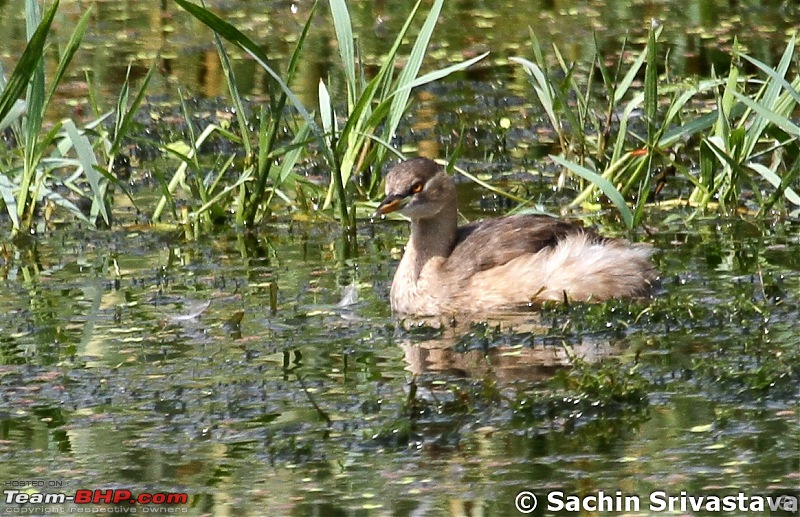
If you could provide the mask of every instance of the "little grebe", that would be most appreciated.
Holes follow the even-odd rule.
[[[657,274],[650,260],[651,247],[614,238],[606,238],[572,223],[541,215],[518,215],[472,223],[461,227],[457,226],[457,199],[455,183],[442,167],[429,159],[415,158],[397,164],[386,177],[386,196],[375,211],[377,216],[397,211],[411,219],[411,235],[393,280],[390,296],[393,311],[406,314],[429,315],[510,309],[546,300],[600,301],[612,298],[646,296]]]

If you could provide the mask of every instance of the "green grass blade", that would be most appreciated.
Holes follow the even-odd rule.
[[[220,62],[225,78],[226,84],[236,112],[236,119],[242,136],[242,140],[247,161],[251,162],[253,157],[249,125],[247,119],[245,108],[228,54],[225,49],[221,39],[218,34],[214,33],[214,40]]]
[[[414,80],[419,72],[432,35],[440,15],[444,0],[435,0],[433,5],[425,20],[406,63],[398,77],[396,86],[399,91],[392,101],[384,135],[385,140],[391,140],[405,111],[411,90],[402,88]]]
[[[130,79],[131,65],[129,64],[126,71],[126,76],[123,82],[116,100],[116,104],[114,126],[114,134],[119,133],[118,128],[122,127],[123,121],[128,104],[130,92]],[[113,141],[111,146],[113,148]]]
[[[36,29],[43,21],[38,1],[32,0],[25,0],[26,37],[30,41],[35,33]],[[55,13],[55,9],[51,5],[51,11]],[[59,3],[57,0],[55,3]]]
[[[92,73],[88,69],[84,71],[84,76],[88,89],[89,100],[89,104],[93,113],[97,116],[101,113],[100,107],[98,99],[99,95],[98,88],[96,81],[94,81]]]
[[[346,207],[346,199],[345,184],[349,178],[351,170],[351,165],[339,160],[340,152],[335,152],[336,159],[331,168],[331,180],[323,207],[330,206],[335,192],[338,199],[342,224],[346,224],[348,217]],[[333,149],[337,147],[344,141],[349,140],[348,133],[339,134],[336,126],[335,115],[327,88],[325,86],[324,81],[320,80],[318,90],[321,120],[326,136],[327,147]],[[350,119],[356,118],[351,114]]]
[[[634,221],[633,214],[620,193],[611,182],[592,171],[558,156],[551,155],[550,158],[556,163],[568,169],[572,172],[596,185],[612,202],[616,206],[624,222],[628,228],[632,228]]]
[[[392,146],[391,142],[385,140],[375,135],[369,134],[364,136],[379,144],[384,149],[388,152],[392,154],[397,158],[401,160],[405,160],[406,158],[403,154]]]
[[[322,126],[327,136],[329,146],[335,140],[337,131],[336,125],[335,114],[331,102],[330,96],[323,80],[320,78],[318,89],[318,97],[320,109],[320,114]]]
[[[49,105],[58,86],[80,45],[86,30],[87,25],[92,14],[92,7],[90,4],[81,17],[71,35],[64,52],[61,56],[54,76],[52,78],[45,106]]]
[[[614,95],[614,105],[617,105],[624,98],[640,71],[648,55],[648,48],[645,48],[639,55],[633,63],[628,71],[617,86]]]
[[[489,51],[465,61],[451,65],[441,69],[426,73],[401,87],[398,87],[394,94],[405,91],[409,91],[414,88],[445,78],[452,74],[466,69],[488,56]]]
[[[717,98],[718,112],[719,116],[717,122],[715,130],[715,135],[727,140],[729,134],[732,118],[731,114],[735,105],[735,98],[734,94],[737,88],[739,77],[739,70],[735,63],[732,62],[721,98],[716,94]],[[734,41],[734,49],[738,48],[738,43],[736,39]],[[714,71],[712,68],[712,75]]]
[[[800,93],[777,71],[764,63],[743,53],[739,53],[738,56],[748,61],[761,70],[790,94],[799,105],[800,103]],[[794,33],[787,46],[786,52],[792,52],[796,45],[796,36]]]
[[[792,184],[799,175],[800,177],[800,157],[796,157],[793,165],[789,169],[785,175],[781,180],[780,186],[776,188],[775,192],[760,207],[757,216],[761,217],[769,213],[772,208],[779,198],[785,194],[785,188]],[[796,217],[800,210],[796,210],[792,213]]]
[[[453,165],[454,170],[471,181],[492,192],[522,204],[528,203],[528,200],[517,196],[509,192],[503,190],[482,180],[476,176],[461,168]]]
[[[647,125],[648,130],[647,137],[648,148],[653,149],[655,142],[657,130],[656,123],[656,119],[658,115],[658,76],[657,53],[657,30],[651,27],[648,35],[647,52],[647,62],[645,70],[644,97],[644,106]]]
[[[629,228],[639,224],[642,220],[644,216],[644,209],[647,203],[651,187],[652,174],[654,153],[650,151],[644,159],[640,160],[639,165],[630,176],[629,185],[638,180],[638,189],[635,206],[633,212],[633,219],[628,225]]]
[[[63,127],[75,150],[93,194],[93,202],[91,212],[93,217],[98,213],[102,216],[104,221],[109,225],[110,219],[107,212],[104,198],[105,194],[105,189],[100,182],[101,177],[96,170],[98,163],[90,142],[86,136],[80,133],[74,123],[70,118],[63,122]]]
[[[233,26],[215,15],[209,11],[186,0],[174,0],[178,5],[223,38],[236,45],[247,53],[266,71],[288,98],[292,104],[305,121],[320,144],[323,153],[330,164],[335,163],[335,158],[330,150],[325,145],[324,134],[317,125],[313,117],[295,94],[291,90],[284,80],[277,74],[269,64],[268,59],[259,46]]]
[[[45,80],[44,59],[39,59],[36,64],[28,86],[28,90],[26,102],[27,106],[27,115],[25,119],[26,125],[25,129],[26,137],[25,147],[26,167],[26,174],[30,171],[38,158],[36,149],[45,111]],[[41,17],[38,4],[35,0],[26,0],[26,24],[29,38],[34,36],[39,31],[33,27],[40,27],[46,23]],[[52,7],[50,11],[55,14]]]
[[[355,103],[355,97],[357,89],[355,69],[355,57],[354,42],[351,19],[349,13],[345,0],[330,0],[329,4],[333,19],[335,32],[342,64],[344,70],[346,82],[348,86],[348,109],[352,109]]]
[[[369,122],[364,122],[372,120],[373,113],[371,107],[373,101],[378,93],[381,83],[385,75],[380,72],[373,79],[369,81],[359,97],[354,108],[350,111],[337,144],[337,153],[343,154],[349,142],[349,136],[360,132],[362,128],[370,126]]]
[[[800,197],[792,188],[786,187],[782,180],[775,171],[759,163],[750,163],[746,165],[756,172],[777,189],[780,189],[783,184],[784,189],[783,194],[789,201],[795,205],[800,206]]]
[[[147,88],[156,68],[158,57],[153,61],[134,98],[129,107],[127,104],[127,94],[129,85],[127,76],[123,88],[125,92],[124,99],[121,93],[118,103],[118,110],[114,137],[108,153],[110,156],[114,156],[119,150],[122,144],[123,139],[127,136],[133,123],[133,120],[139,107],[144,100]]]
[[[555,94],[551,87],[543,69],[538,65],[524,58],[516,57],[510,57],[509,60],[522,65],[526,72],[532,77],[534,89],[540,102],[556,131],[560,133],[560,120],[556,116],[554,108],[555,106]]]
[[[531,27],[529,27],[529,33],[531,41],[531,45],[532,49],[536,63],[540,64],[543,70],[546,76],[548,71],[547,67],[547,63],[544,57],[540,43],[535,33]]]
[[[800,137],[800,127],[795,124],[788,118],[779,115],[769,108],[761,103],[757,102],[746,96],[738,92],[733,92],[737,99],[760,116],[762,120],[769,122],[779,127],[794,137]]]
[[[417,0],[396,37],[392,46],[385,56],[378,72],[370,81],[365,84],[363,74],[361,78],[361,93],[356,102],[355,107],[351,107],[335,153],[342,158],[336,164],[336,168],[340,173],[344,182],[348,181],[356,163],[356,154],[363,151],[365,139],[363,135],[374,132],[377,127],[384,122],[386,118],[381,118],[377,123],[372,110],[373,101],[376,97],[380,99],[385,99],[397,92],[397,86],[391,84],[394,70],[396,64],[395,59],[401,45],[421,4],[421,0]],[[326,197],[325,206],[330,204],[333,191],[331,187]],[[390,124],[386,122],[384,135],[392,136],[389,132]],[[383,153],[379,152],[378,162],[382,161]],[[406,109],[403,103],[402,110]]]
[[[188,135],[190,148],[197,149],[197,138],[189,110],[182,92],[179,87],[178,91],[179,99]],[[197,170],[201,168],[196,154],[194,154],[191,159],[192,161],[191,165]]]
[[[159,220],[164,209],[168,203],[172,203],[174,193],[179,185],[185,185],[186,171],[194,156],[202,145],[214,132],[219,130],[218,126],[210,124],[201,133],[197,138],[194,149],[192,148],[184,155],[178,153],[166,146],[162,149],[166,152],[173,152],[181,159],[181,163],[176,170],[169,182],[164,188],[164,193],[158,203],[152,217],[153,222]]]
[[[82,211],[78,206],[68,199],[63,197],[58,193],[45,187],[41,187],[41,195],[54,203],[55,205],[65,209],[74,217],[90,225],[94,224]]]
[[[286,152],[280,167],[278,169],[274,181],[274,188],[280,188],[283,184],[290,176],[299,159],[302,151],[307,143],[309,129],[305,124],[296,134],[291,146],[291,149]]]
[[[597,32],[593,32],[593,40],[595,52],[595,57],[594,66],[598,67],[600,71],[604,86],[609,94],[609,100],[613,99],[616,87],[615,81],[612,78],[611,73],[605,63],[604,58],[600,53],[601,45],[598,39]],[[624,55],[625,49],[625,43],[623,40],[623,46],[619,56]]]
[[[217,161],[208,173],[207,177],[202,181],[198,182],[204,185],[208,185],[207,189],[207,193],[212,193],[216,191],[219,184],[224,178],[226,171],[230,170],[236,157],[236,153],[232,153],[220,166],[220,161],[223,157],[221,154],[218,156]],[[237,183],[242,180],[242,176],[246,176],[245,180],[249,180],[255,169],[251,166],[242,171],[237,179]],[[218,171],[215,177],[212,180],[213,171]]]
[[[260,112],[259,143],[257,161],[257,176],[255,180],[255,185],[251,190],[243,220],[244,224],[253,225],[266,191],[267,182],[271,173],[271,165],[267,158],[272,152],[281,131],[281,118],[287,102],[287,95],[282,90],[278,100],[274,103],[274,95],[270,95],[270,122],[267,123],[267,111],[262,104]],[[306,22],[296,43],[287,68],[286,77],[286,83],[291,85],[297,68],[305,41],[310,29],[319,1],[315,0],[307,16]],[[272,189],[268,202],[271,201],[275,189]],[[307,124],[303,127],[308,128]]]
[[[254,168],[250,167],[242,173],[233,184],[228,185],[206,201],[204,204],[194,211],[194,215],[197,216],[207,211],[216,204],[217,204],[219,200],[227,195],[248,181],[250,181]]]
[[[14,195],[15,191],[15,187],[5,174],[0,173],[0,197],[2,197],[6,210],[12,222],[13,228],[20,228],[20,223],[17,213],[16,199]]]
[[[628,102],[619,119],[619,127],[611,158],[610,163],[618,162],[622,157],[625,149],[626,139],[628,132],[628,124],[634,111],[639,108],[644,101],[644,95],[641,92]]]
[[[26,26],[29,42],[25,52],[32,46],[39,49],[39,53],[32,57],[27,84],[26,109],[28,114],[24,119],[24,167],[19,189],[17,193],[17,213],[20,223],[24,226],[32,219],[33,211],[33,204],[29,204],[30,195],[29,191],[34,179],[43,177],[37,174],[37,168],[41,155],[39,144],[39,137],[44,116],[45,102],[45,81],[44,64],[41,52],[48,32],[58,6],[57,0],[41,19],[38,3],[34,0],[26,0],[25,6],[26,18]],[[29,217],[22,217],[27,209]]]
[[[742,154],[742,156],[750,156],[760,140],[762,134],[770,120],[761,112],[757,112],[757,115],[747,129],[747,136]],[[773,79],[767,82],[763,91],[763,95],[758,101],[769,110],[774,109],[780,95],[781,83]],[[791,63],[794,52],[794,46],[787,46],[778,65],[774,70],[775,74],[770,77],[785,77]]]
[[[9,111],[1,121],[0,119],[0,132],[4,131],[22,117],[26,110],[26,105],[24,101],[20,100],[16,100]]]
[[[296,43],[287,68],[286,77],[286,83],[291,84],[293,80],[296,69],[301,57],[301,51],[304,47],[304,43],[306,39],[312,24],[319,0],[315,0],[308,12],[306,22]],[[285,98],[282,99],[285,103]]]
[[[678,141],[685,139],[693,135],[706,130],[714,126],[718,119],[718,110],[716,110],[691,120],[683,125],[672,128],[665,132],[657,144],[661,148],[665,148],[669,147]],[[731,112],[735,115],[740,115],[744,110],[744,104],[737,104]]]

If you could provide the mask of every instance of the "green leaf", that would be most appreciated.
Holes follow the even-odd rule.
[[[110,219],[106,209],[105,196],[105,188],[100,182],[101,177],[96,169],[98,163],[90,142],[84,134],[80,133],[74,123],[70,118],[63,122],[63,127],[75,150],[84,173],[88,181],[93,194],[93,201],[91,215],[94,216],[98,213],[102,216],[104,221],[109,225]]]
[[[4,120],[22,92],[27,88],[25,107],[27,113],[24,131],[24,166],[16,201],[17,213],[15,231],[19,230],[29,218],[23,218],[25,211],[30,208],[28,216],[32,216],[32,208],[29,204],[30,187],[37,175],[36,170],[41,154],[38,144],[38,140],[44,114],[45,98],[43,51],[46,38],[59,4],[58,0],[53,3],[42,19],[36,0],[26,0],[25,7],[27,33],[29,37],[28,43],[0,98],[0,120]]]
[[[227,87],[234,106],[237,121],[242,138],[246,160],[250,162],[252,158],[252,149],[249,124],[246,115],[245,107],[238,86],[228,54],[225,49],[220,37],[215,32],[214,40],[222,69],[225,75]]]
[[[329,93],[322,79],[320,79],[318,89],[321,122],[328,139],[329,145],[336,137],[337,130],[335,117],[335,113],[332,106]]]
[[[660,33],[660,28],[651,27],[648,34],[647,55],[647,64],[645,70],[644,97],[644,107],[648,130],[648,148],[652,149],[655,143],[657,130],[656,121],[658,114],[658,76],[657,53],[657,38]]]
[[[130,130],[135,115],[139,107],[144,100],[147,87],[155,71],[158,60],[156,57],[153,62],[141,84],[137,93],[134,99],[128,107],[127,103],[129,88],[129,84],[130,66],[117,103],[117,113],[114,138],[108,152],[109,155],[114,156],[119,151],[123,140]]]
[[[236,45],[250,55],[270,76],[284,93],[303,118],[320,144],[322,150],[330,164],[335,163],[335,159],[330,149],[325,145],[324,132],[320,130],[313,118],[297,96],[293,93],[287,84],[271,67],[265,54],[257,44],[233,26],[209,11],[186,0],[174,0],[178,5],[223,38]]]
[[[42,196],[52,201],[55,205],[65,209],[75,217],[93,226],[94,222],[85,215],[78,206],[77,206],[70,200],[60,195],[60,194],[45,187],[42,187]]]
[[[20,224],[17,213],[17,209],[15,195],[15,187],[5,174],[0,173],[0,197],[2,197],[7,212],[12,221],[13,227],[15,228],[19,228]]]
[[[753,64],[769,76],[772,80],[776,82],[791,95],[798,104],[800,104],[800,93],[776,70],[770,67],[766,64],[744,53],[738,53],[739,57],[743,58]],[[788,42],[786,51],[795,49],[796,43],[796,34],[793,34],[789,42]]]
[[[555,94],[547,78],[543,69],[538,65],[524,58],[516,57],[510,57],[509,60],[522,65],[525,70],[533,79],[533,86],[538,98],[550,121],[556,130],[560,132],[561,123],[555,112]]]
[[[307,142],[309,132],[308,127],[304,125],[296,134],[292,144],[286,153],[279,169],[274,183],[276,188],[279,188],[288,178],[296,165],[302,151]]]
[[[398,78],[396,86],[397,91],[392,102],[388,117],[386,129],[384,133],[385,140],[390,140],[394,134],[401,118],[405,111],[411,90],[403,88],[411,83],[416,77],[420,69],[429,43],[440,14],[444,0],[435,0],[415,42],[407,61]]]
[[[777,189],[781,188],[782,184],[785,187],[784,194],[787,199],[792,203],[800,207],[800,196],[791,188],[785,186],[780,177],[774,171],[763,165],[758,163],[753,162],[746,165],[756,172],[771,184]]]
[[[763,120],[770,122],[784,130],[790,135],[796,138],[800,137],[800,127],[795,124],[788,118],[779,115],[763,104],[755,101],[748,97],[738,92],[734,92],[735,97],[749,108],[760,115]]]
[[[0,132],[5,130],[21,117],[25,113],[26,109],[26,105],[24,101],[20,100],[16,100],[9,111],[1,121],[0,119]]]
[[[791,63],[794,50],[794,46],[787,46],[778,65],[771,76],[772,80],[768,81],[762,91],[763,93],[759,100],[760,104],[768,110],[774,110],[780,95],[781,83],[775,80],[775,77],[785,77]],[[767,125],[771,120],[760,110],[756,110],[758,116],[756,116],[748,128],[746,141],[742,156],[748,157],[751,156],[759,141],[763,132]]]
[[[551,155],[550,158],[558,164],[568,169],[579,176],[595,184],[612,202],[615,205],[628,228],[632,228],[634,221],[633,214],[618,190],[606,179],[592,171],[558,156]]]
[[[441,69],[430,72],[418,77],[412,81],[401,87],[396,90],[395,94],[421,86],[444,78],[456,72],[464,70],[488,56],[489,51],[465,61],[451,65]]]
[[[50,87],[45,105],[49,105],[58,86],[80,45],[86,30],[87,25],[92,14],[92,7],[90,4],[81,17],[71,35],[64,52],[61,56],[55,74],[51,80]]]
[[[352,25],[348,9],[344,0],[330,0],[329,4],[334,23],[334,27],[340,55],[348,87],[348,109],[352,109],[355,102],[356,83],[354,42],[352,30]]]
[[[627,73],[616,87],[614,98],[614,105],[618,104],[624,97],[635,79],[638,75],[641,68],[648,56],[649,47],[646,47],[639,55],[633,63]]]

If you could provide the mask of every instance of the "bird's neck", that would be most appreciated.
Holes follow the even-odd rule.
[[[444,207],[435,217],[413,220],[411,224],[411,233],[406,253],[413,253],[415,277],[417,277],[426,263],[433,258],[438,257],[445,259],[450,255],[454,247],[457,234],[457,209],[455,203]]]

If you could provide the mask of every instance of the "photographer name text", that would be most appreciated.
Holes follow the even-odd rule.
[[[797,511],[797,497],[789,495],[772,496],[750,495],[743,493],[724,495],[690,495],[682,490],[679,495],[671,495],[664,491],[655,491],[645,498],[637,495],[625,495],[620,491],[609,493],[600,491],[595,495],[575,495],[557,491],[547,493],[547,511],[571,511],[607,512],[642,511],[643,508],[652,512],[697,512],[701,511],[714,512],[758,512],[784,510]]]

